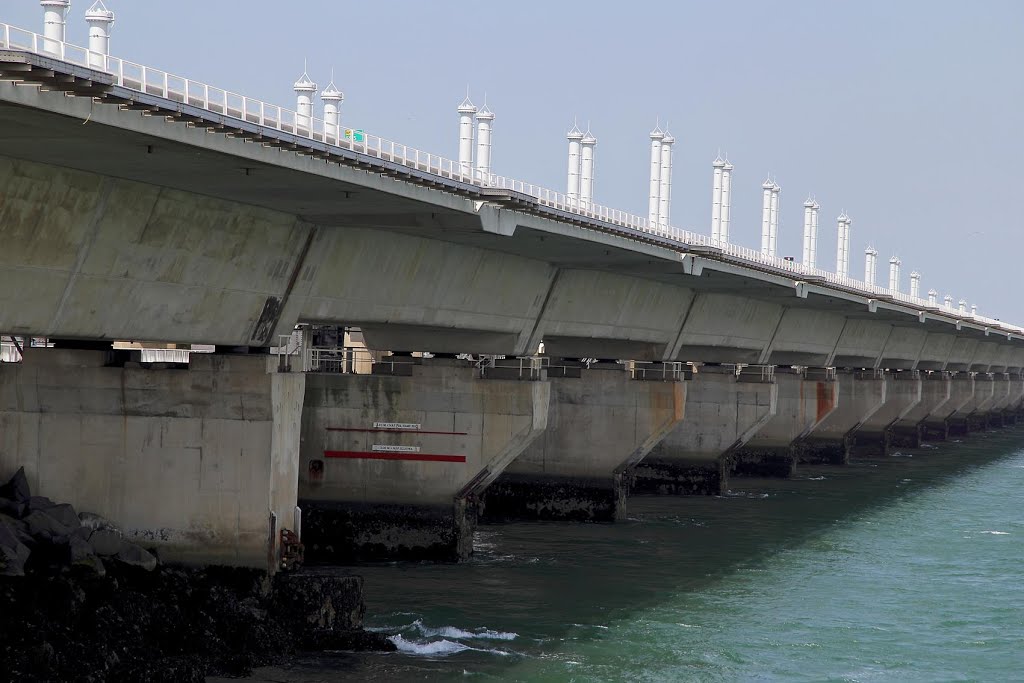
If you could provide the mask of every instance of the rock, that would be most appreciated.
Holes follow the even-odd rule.
[[[9,524],[1,519],[0,520],[0,546],[14,548],[20,541],[16,534],[16,530],[13,524]]]
[[[24,470],[22,466],[7,483],[0,487],[0,497],[15,502],[27,502],[31,496],[29,485]]]
[[[56,543],[64,541],[74,530],[64,525],[44,511],[36,510],[28,514],[24,519],[29,534],[36,539]]]
[[[99,576],[105,576],[106,572],[105,568],[101,559],[97,556],[89,542],[74,535],[70,539],[68,547],[69,551],[69,562],[72,566],[85,568]]]
[[[29,511],[42,510],[46,510],[56,505],[52,500],[44,496],[31,496],[27,502]]]
[[[119,526],[97,514],[89,512],[83,512],[78,515],[81,525],[91,530],[109,530],[114,531],[120,534],[121,530]]]
[[[6,515],[20,519],[22,517],[28,512],[27,505],[23,502],[17,502],[0,497],[0,514]]]
[[[305,648],[316,651],[329,650],[392,652],[398,650],[396,645],[385,633],[380,633],[360,630],[340,631],[326,631],[318,630],[310,633],[302,643]]]
[[[279,574],[275,577],[273,600],[276,615],[287,622],[286,626],[300,635],[319,631],[344,631],[361,629],[364,610],[362,577],[356,576],[336,576],[316,575],[299,572],[287,574]]]
[[[13,544],[7,544],[8,539],[4,540],[0,540],[0,576],[8,576],[12,577],[25,575],[25,564],[29,557],[31,552],[27,546],[17,540],[11,532],[10,537],[14,539]]]
[[[122,541],[121,547],[114,557],[120,562],[126,565],[140,568],[146,571],[153,571],[157,565],[157,559],[150,553],[136,544],[126,541]]]
[[[114,556],[120,551],[122,544],[122,537],[120,533],[109,529],[99,529],[91,532],[88,541],[96,555],[103,556]]]
[[[64,525],[71,529],[78,529],[81,525],[78,515],[70,504],[57,504],[45,509],[45,513]]]

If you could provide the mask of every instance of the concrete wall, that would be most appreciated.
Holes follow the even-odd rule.
[[[189,370],[104,367],[106,352],[32,348],[23,364],[0,364],[0,479],[24,465],[34,493],[74,505],[76,510],[99,513],[121,525],[126,534],[145,546],[158,547],[163,559],[191,563],[212,563],[269,568],[270,513],[276,514],[279,528],[292,528],[296,496],[296,474],[304,376],[269,373],[266,356],[220,356],[195,354]]]
[[[683,381],[643,381],[631,379],[623,366],[580,368],[579,378],[549,378],[552,393],[548,427],[505,471],[487,490],[483,518],[493,520],[522,519],[563,519],[608,521],[625,516],[626,490],[621,474],[626,468],[639,462],[674,428],[683,420],[686,391]]]
[[[411,376],[363,375],[308,375],[303,418],[299,496],[304,512],[304,539],[310,559],[329,561],[395,558],[456,559],[470,555],[475,499],[547,426],[550,392],[547,382],[481,379],[478,370],[469,362],[437,359],[406,367]]]
[[[924,437],[925,423],[939,413],[949,402],[952,396],[952,381],[949,375],[943,372],[921,373],[921,400],[890,427],[890,445],[901,447],[918,447]],[[941,420],[946,420],[944,415]]]
[[[732,465],[727,456],[746,442],[776,414],[778,396],[777,385],[772,381],[739,381],[730,368],[723,366],[701,366],[687,384],[685,418],[632,471],[635,491],[644,493],[701,494],[719,494],[728,489],[728,475]]]
[[[886,384],[885,391],[885,401],[869,416],[865,418],[853,433],[854,440],[852,453],[861,456],[883,456],[889,454],[890,438],[890,427],[908,414],[922,400],[922,381],[915,373],[902,372],[898,373],[886,373],[883,380]]]
[[[888,382],[880,375],[871,372],[863,373],[846,371],[837,373],[839,387],[838,406],[814,428],[806,438],[794,445],[798,450],[798,459],[802,462],[823,462],[841,464],[848,461],[850,448],[855,430],[876,413],[885,403]]]

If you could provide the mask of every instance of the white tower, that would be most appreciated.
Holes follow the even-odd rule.
[[[869,246],[865,251],[865,281],[868,285],[873,286],[876,278],[877,252],[873,247]]]
[[[41,0],[40,4],[44,9],[44,50],[58,55],[62,52],[59,43],[65,42],[66,25],[65,20],[70,7],[70,0]]]
[[[588,128],[581,141],[580,188],[580,199],[582,207],[589,211],[593,198],[594,168],[595,161],[594,159],[597,140],[593,135]]]
[[[658,124],[655,129],[650,132],[651,148],[649,182],[649,198],[648,227],[653,228],[658,224],[660,205],[660,185],[661,155],[662,141],[665,135]]]
[[[713,161],[713,188],[712,209],[711,236],[714,241],[719,241],[721,236],[721,218],[723,183],[723,169],[726,162],[719,156]]]
[[[960,315],[966,315],[967,309],[967,302],[961,298],[958,303],[958,311]]]
[[[810,197],[803,203],[804,211],[803,236],[803,244],[802,262],[805,267],[813,268],[812,251],[812,242],[813,238],[812,231],[812,217],[814,202]]]
[[[910,276],[910,296],[916,299],[920,298],[920,273],[916,271],[913,271]]]
[[[762,185],[763,191],[762,222],[761,239],[761,251],[762,255],[766,256],[770,255],[771,212],[774,184],[769,177]]]
[[[567,194],[570,204],[575,207],[579,207],[580,187],[581,159],[581,142],[583,135],[575,123],[567,134],[568,144],[568,169]]]
[[[771,202],[771,215],[769,241],[769,256],[774,258],[777,253],[777,243],[779,219],[779,210],[781,187],[776,183],[773,184]]]
[[[295,83],[293,87],[297,97],[296,112],[296,127],[303,129],[308,133],[312,124],[312,112],[313,108],[312,101],[313,97],[317,91],[318,87],[309,77],[305,69],[303,74]]]
[[[972,304],[970,308],[970,313],[971,317],[976,317],[977,315],[977,306],[976,304]]]
[[[477,137],[476,166],[481,182],[485,185],[490,185],[492,136],[492,123],[496,115],[490,110],[485,102],[476,115],[477,125]]]
[[[340,108],[341,104],[344,100],[344,95],[334,84],[332,71],[332,78],[329,84],[321,94],[321,99],[324,106],[325,137],[327,142],[337,144],[339,140],[342,136],[340,126]]]
[[[723,170],[722,181],[722,207],[720,237],[721,243],[729,243],[729,238],[731,215],[731,189],[733,165],[726,160]]]
[[[889,290],[895,292],[900,291],[900,278],[901,260],[895,255],[889,260]]]
[[[671,223],[671,189],[673,160],[672,156],[675,139],[667,130],[662,141],[661,156],[659,209],[659,223],[663,230],[669,228]]]
[[[89,26],[89,62],[92,67],[101,70],[106,70],[106,58],[109,54],[111,28],[114,21],[114,13],[108,10],[101,0],[97,0],[86,12],[85,18]]]
[[[459,116],[459,134],[458,157],[461,173],[465,176],[472,176],[473,152],[473,143],[474,139],[473,130],[474,115],[477,113],[477,109],[470,100],[468,93],[457,109]]]
[[[946,295],[944,298],[944,307],[948,310],[952,310],[952,305],[953,297],[950,295]]]
[[[843,211],[837,219],[838,232],[837,243],[837,259],[836,274],[842,277],[848,277],[849,273],[850,226],[852,222],[849,216]]]
[[[937,306],[937,298],[938,292],[931,288],[928,292],[928,302],[930,306]]]

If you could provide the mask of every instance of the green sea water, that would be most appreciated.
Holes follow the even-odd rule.
[[[613,524],[524,523],[482,527],[476,538],[476,558],[462,565],[400,564],[357,568],[366,580],[368,626],[388,633],[402,650],[392,654],[333,654],[297,659],[286,666],[260,671],[255,680],[310,683],[328,681],[1024,681],[1024,428],[1011,428],[840,467],[802,467],[791,480],[733,480],[731,495],[720,497],[633,497],[628,522]]]

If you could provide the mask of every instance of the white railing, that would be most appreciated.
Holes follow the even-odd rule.
[[[706,235],[672,227],[651,224],[645,217],[593,203],[584,203],[563,193],[515,179],[468,169],[457,161],[426,152],[352,127],[348,128],[194,80],[55,40],[0,22],[0,49],[23,50],[108,73],[116,85],[196,107],[217,114],[291,134],[462,183],[505,190],[532,197],[539,205],[660,237],[683,247],[698,246],[720,249],[723,254],[742,262],[784,271],[796,276],[815,277],[862,294],[885,296],[915,307],[934,308],[927,300],[776,257],[769,257],[754,249],[715,240]],[[1024,328],[981,316],[962,315],[957,311],[943,310],[944,315],[998,327],[1024,334]]]

